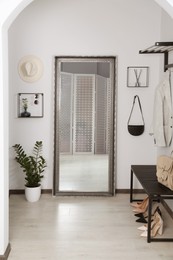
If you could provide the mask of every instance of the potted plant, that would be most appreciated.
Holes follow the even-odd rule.
[[[15,144],[13,147],[15,151],[17,156],[16,155],[15,159],[19,164],[26,176],[25,177],[25,195],[27,200],[31,202],[35,202],[35,201],[39,200],[41,193],[41,181],[44,176],[43,173],[45,169],[46,165],[46,160],[41,156],[43,146],[42,141],[36,141],[33,150],[33,155],[27,155],[24,150],[22,146],[19,144]]]

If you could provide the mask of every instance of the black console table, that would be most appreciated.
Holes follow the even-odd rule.
[[[152,241],[158,241],[156,242],[163,241],[167,241],[173,242],[173,238],[155,238],[151,237],[151,225],[152,205],[153,201],[156,201],[161,202],[172,218],[173,218],[173,213],[172,211],[165,201],[165,200],[169,199],[173,199],[173,191],[172,191],[157,181],[156,172],[156,166],[154,165],[131,165],[130,194],[130,202],[136,201],[140,201],[136,199],[133,199],[133,180],[134,174],[142,186],[149,199],[148,212],[148,223],[147,240],[148,244]]]

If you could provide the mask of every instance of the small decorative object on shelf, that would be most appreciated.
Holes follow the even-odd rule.
[[[148,87],[149,79],[148,73],[149,71],[149,67],[145,66],[146,67],[139,67],[135,66],[137,67],[128,67],[127,70],[127,87],[134,87],[138,88],[143,87]]]
[[[37,117],[35,118],[43,117],[43,93],[19,93],[18,96],[18,117],[21,118],[30,118]]]
[[[30,117],[31,115],[31,113],[27,111],[28,107],[28,102],[27,98],[22,98],[22,104],[23,112],[21,112],[21,117]]]

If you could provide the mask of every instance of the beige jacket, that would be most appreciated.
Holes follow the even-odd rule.
[[[154,142],[156,146],[163,147],[170,146],[172,139],[173,116],[172,112],[171,91],[170,78],[170,74],[168,70],[167,70],[164,75],[163,79],[159,84],[156,89],[155,94],[154,106],[153,117],[153,121],[150,133],[151,136],[152,134],[154,138]]]

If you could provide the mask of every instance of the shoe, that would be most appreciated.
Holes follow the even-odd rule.
[[[144,225],[139,227],[136,229],[143,231],[147,231],[148,229],[148,224],[146,224]],[[151,224],[151,229],[152,229],[155,223],[152,221]]]
[[[143,231],[147,231],[148,227],[147,225],[144,225],[139,227],[136,229]]]
[[[147,218],[148,217],[144,218],[146,217],[142,217],[138,219],[137,218],[136,222],[143,223],[148,223]]]
[[[137,213],[142,213],[146,212],[147,208],[148,208],[148,204],[149,200],[148,197],[142,202],[141,206],[135,208],[133,211]]]
[[[141,202],[134,202],[130,204],[131,206],[137,208],[142,206],[143,204],[143,202],[144,204],[147,199],[148,201],[148,197],[147,197]]]
[[[130,204],[132,207],[138,207],[143,203],[141,202],[134,202]]]
[[[156,211],[151,227],[151,237],[155,237],[157,234],[162,235],[163,233],[163,220],[158,212]],[[141,235],[143,237],[147,237],[148,233],[146,229]]]
[[[141,218],[145,217],[144,218],[148,216],[147,213],[137,213],[133,215],[140,218],[143,217]]]
[[[145,216],[144,215],[143,213],[142,213],[138,213],[136,214],[133,215],[140,218]]]

